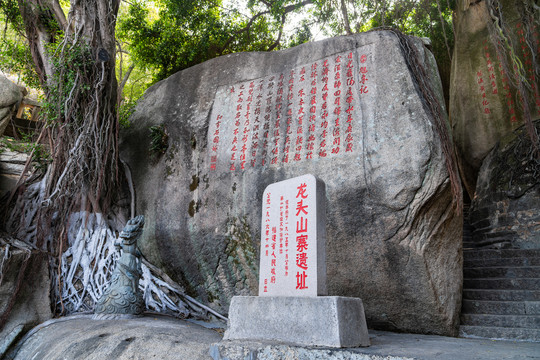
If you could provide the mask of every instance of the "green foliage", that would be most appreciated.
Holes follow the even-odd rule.
[[[353,0],[347,1],[348,19],[354,32],[363,32],[382,27],[390,27],[398,29],[404,34],[431,38],[431,49],[437,61],[444,89],[448,89],[449,83],[452,51],[454,38],[452,20],[452,10],[455,6],[455,0],[397,0],[393,1]],[[324,28],[327,35],[337,35],[345,33],[342,17],[340,1],[336,0],[318,0],[314,15],[327,25]]]
[[[118,18],[116,36],[123,50],[117,57],[117,73],[119,77],[126,75],[120,70],[135,65],[124,88],[118,113],[123,126],[128,125],[127,119],[132,111],[135,102],[150,85],[181,70],[221,55],[244,51],[258,51],[277,50],[298,45],[312,40],[315,29],[320,27],[328,37],[345,33],[342,0],[314,0],[308,3],[301,0],[275,0],[269,1],[249,0],[136,0],[131,2],[122,2]],[[451,50],[453,46],[451,15],[456,0],[398,0],[394,1],[356,0],[345,0],[347,17],[353,32],[367,31],[382,26],[392,26],[407,34],[431,38],[432,49],[438,62],[444,84],[449,79]],[[0,22],[8,23],[0,47],[0,70],[19,74],[29,87],[39,87],[39,82],[26,41],[22,36],[24,29],[16,0],[0,0]],[[52,90],[54,97],[45,104],[45,109],[53,121],[66,115],[62,103],[74,86],[76,77],[89,65],[90,53],[82,54],[85,50],[70,49],[67,55],[57,61],[55,67],[65,66],[59,78],[53,81],[58,85]],[[58,34],[57,24],[51,23],[50,30]],[[81,85],[75,90],[85,92],[85,87]],[[67,8],[68,0],[62,0],[61,5]],[[301,19],[292,15],[303,13]],[[51,54],[56,54],[51,47]]]
[[[87,80],[87,75],[93,72],[94,63],[91,51],[84,43],[74,46],[66,46],[62,52],[58,52],[56,45],[52,44],[48,50],[55,68],[53,80],[49,82],[47,98],[42,104],[42,111],[49,126],[62,122],[67,118],[72,119],[71,124],[76,125],[81,122],[83,114],[70,108],[66,107],[69,99],[81,98],[92,102],[90,95],[90,85]]]
[[[0,70],[5,73],[18,75],[23,83],[32,88],[40,88],[40,81],[35,69],[29,49],[24,39],[18,38],[11,39],[6,37],[3,40],[0,45]]]
[[[168,147],[168,135],[163,125],[154,125],[149,128],[151,141],[149,150],[151,155],[157,158],[158,157],[165,153]]]
[[[300,26],[295,29],[293,33],[289,38],[289,42],[287,43],[287,47],[292,47],[297,46],[310,41],[313,37],[313,36],[308,23],[304,20],[300,25]]]
[[[13,0],[0,0],[0,25],[2,25],[3,31],[0,42],[0,71],[5,73],[18,75],[20,80],[27,86],[34,88],[40,88],[40,81],[35,69],[33,61],[28,44],[21,31],[23,27],[22,20],[18,8],[17,1]]]
[[[163,79],[178,71],[218,56],[241,51],[264,51],[299,45],[313,39],[313,24],[317,23],[330,36],[345,34],[341,0],[315,0],[308,3],[297,0],[286,0],[262,1],[252,0],[224,3],[220,0],[155,0],[133,2],[125,8],[119,19],[117,37],[126,44],[134,64],[152,73],[152,82]],[[433,50],[440,64],[449,67],[453,37],[451,19],[451,9],[456,0],[441,0],[437,1],[419,0],[378,1],[368,0],[346,0],[347,17],[354,32],[366,31],[381,26],[389,26],[397,28],[406,34],[431,37]],[[311,13],[299,21],[289,15],[307,10]],[[289,33],[280,34],[284,26]]]
[[[16,30],[19,32],[23,30],[23,22],[22,18],[20,14],[18,2],[17,0],[0,0],[0,12],[2,20],[11,25]]]
[[[135,109],[137,102],[136,100],[127,100],[122,102],[122,103],[119,107],[118,115],[118,119],[119,123],[122,128],[128,128],[130,125],[129,117],[131,116]]]
[[[222,37],[224,33],[219,31],[221,27],[214,17],[209,14],[208,21],[201,30],[200,16],[194,16],[192,22],[183,25],[180,18],[175,18],[173,13],[167,8],[161,8],[157,19],[153,19],[148,8],[142,3],[136,3],[129,8],[125,17],[121,18],[118,26],[117,37],[129,43],[128,48],[135,62],[142,67],[151,67],[156,69],[155,80],[163,79],[175,72],[211,58],[213,43],[213,39]]]
[[[284,11],[273,7],[286,2],[280,1],[273,3],[272,13],[268,12],[263,15],[249,17],[243,16],[237,9],[224,9],[220,1],[164,0],[158,3],[138,2],[132,3],[119,20],[116,36],[127,45],[134,62],[142,67],[156,69],[153,80],[161,80],[178,71],[221,55],[242,51],[267,51],[270,47],[281,48],[279,43],[274,46],[281,24],[277,20]],[[258,7],[252,7],[252,12],[262,12]]]
[[[123,52],[120,56],[117,51],[116,72],[118,84],[122,84],[124,85],[120,88],[119,86],[119,91],[121,91],[121,97],[120,106],[123,106],[125,102],[134,103],[141,97],[148,87],[150,87],[155,81],[153,80],[156,72],[153,68],[149,67],[145,68],[136,65],[130,54]],[[128,73],[131,66],[132,68],[130,73]],[[125,85],[122,80],[126,80]]]
[[[447,52],[444,42],[444,33],[449,41],[453,41],[452,20],[452,10],[455,6],[455,0],[399,0],[393,1],[351,0],[346,1],[351,28],[356,32],[363,32],[380,27],[393,27],[406,34],[431,38],[433,44]],[[336,0],[318,0],[315,15],[326,24],[326,34],[331,35],[338,35],[344,33],[340,2]]]

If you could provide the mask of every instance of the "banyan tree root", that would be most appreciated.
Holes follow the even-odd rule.
[[[100,214],[89,214],[84,211],[73,215],[70,221],[71,225],[68,232],[68,249],[62,253],[59,269],[54,278],[57,313],[68,314],[93,311],[96,303],[102,296],[106,290],[113,271],[120,256],[120,250],[113,245],[117,237]],[[139,286],[143,294],[146,310],[172,315],[180,318],[195,317],[207,319],[209,314],[226,321],[225,317],[187,295],[181,286],[173,281],[163,272],[145,260],[141,263],[142,275]]]
[[[122,228],[124,220],[120,211],[118,216],[112,213],[106,218],[101,214],[85,211],[72,213],[59,240],[49,236],[38,236],[42,225],[38,220],[40,211],[48,205],[44,201],[48,174],[35,182],[23,184],[25,191],[19,193],[10,209],[6,209],[5,226],[14,237],[6,237],[13,248],[13,244],[21,244],[28,248],[48,254],[50,259],[51,293],[54,314],[67,315],[77,313],[93,312],[96,303],[101,297],[108,286],[114,269],[121,253],[114,245],[118,231]],[[175,282],[162,271],[143,258],[141,269],[143,274],[138,285],[142,291],[146,310],[172,315],[181,318],[194,317],[206,319],[210,316],[225,320],[224,316],[187,295],[182,287]],[[50,224],[58,224],[59,220],[53,216]]]
[[[116,226],[111,226],[110,219],[106,219],[100,214],[85,212],[78,212],[71,215],[68,229],[64,237],[66,242],[60,246],[61,256],[50,253],[51,296],[54,306],[54,312],[58,315],[66,315],[78,313],[93,312],[96,302],[104,293],[108,286],[114,269],[121,254],[120,250],[114,245],[116,238]],[[181,318],[194,317],[207,320],[210,315],[226,321],[224,316],[187,295],[182,287],[175,282],[162,271],[143,258],[141,266],[142,274],[139,284],[144,300],[146,310],[170,315]],[[34,251],[47,252],[47,243],[37,244],[36,226],[25,228],[27,220],[34,218],[40,206],[40,195],[44,181],[30,185],[31,189],[25,193],[25,200],[17,203],[25,208],[21,210],[24,216],[9,219],[15,234],[23,240],[19,240],[14,237],[5,236],[1,247],[9,256],[9,251],[20,247]],[[0,280],[3,273],[0,267]],[[28,201],[31,194],[33,201]]]

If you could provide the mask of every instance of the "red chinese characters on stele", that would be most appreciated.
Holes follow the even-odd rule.
[[[308,174],[269,185],[264,191],[262,209],[261,248],[259,287],[259,296],[309,296],[326,295],[325,209],[324,204],[325,197],[324,183],[312,175]]]

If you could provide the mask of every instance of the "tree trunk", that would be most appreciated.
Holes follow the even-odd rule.
[[[34,220],[40,229],[37,233],[40,246],[45,250],[56,252],[56,246],[51,239],[58,238],[65,228],[65,223],[72,211],[107,212],[111,207],[113,196],[118,187],[118,161],[117,140],[118,128],[116,112],[117,86],[115,75],[115,24],[120,0],[72,0],[68,18],[66,19],[57,0],[18,0],[35,65],[46,93],[45,115],[50,126],[53,139],[52,162],[48,170],[41,201],[45,206],[38,210]]]
[[[341,0],[341,10],[343,18],[345,30],[347,35],[351,35],[353,33],[352,32],[349,21],[347,8],[346,7],[346,2],[345,0]]]
[[[63,253],[73,244],[88,244],[99,238],[106,243],[113,241],[115,230],[121,229],[125,221],[124,210],[112,215],[113,197],[121,192],[118,170],[118,151],[117,84],[115,74],[115,25],[120,0],[72,0],[67,20],[57,0],[18,0],[19,5],[34,62],[46,95],[43,111],[52,140],[51,162],[45,175],[37,184],[27,184],[19,190],[19,195],[6,223],[6,229],[19,238],[50,254],[52,272],[55,276],[58,312],[64,312],[63,297],[77,298],[73,296],[75,280],[68,282],[74,271],[87,274],[88,270],[74,262],[67,264]],[[75,311],[84,307],[83,301],[87,290],[87,284],[71,309]]]

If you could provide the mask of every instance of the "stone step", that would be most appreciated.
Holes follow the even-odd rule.
[[[540,301],[494,301],[472,300],[465,300],[462,301],[462,313],[469,314],[488,314],[511,315],[540,315]]]
[[[464,268],[480,268],[485,267],[508,266],[540,266],[540,257],[513,257],[511,258],[496,258],[478,259],[474,259],[464,260]]]
[[[463,289],[463,299],[472,300],[502,301],[540,301],[540,290],[507,290],[501,289],[497,290],[487,289]]]
[[[480,326],[500,327],[513,328],[521,328],[540,329],[540,316],[532,315],[511,315],[489,314],[467,314],[465,313],[461,315],[461,325]]]
[[[470,249],[463,252],[464,258],[465,260],[476,259],[482,259],[505,258],[529,258],[540,257],[540,249]]]
[[[540,278],[540,266],[516,267],[505,267],[499,266],[497,267],[467,268],[464,268],[463,271],[464,278],[470,279],[473,278]]]
[[[512,249],[512,242],[508,239],[508,235],[504,235],[496,236],[480,240],[476,239],[471,241],[472,243],[468,245],[468,249],[478,250],[481,249],[493,249],[497,250],[506,249]],[[473,233],[473,238],[480,236],[475,234],[477,233]]]
[[[513,340],[537,342],[540,342],[540,329],[516,328],[492,327],[474,326],[464,325],[460,327],[460,337],[469,338],[485,338],[490,339]]]
[[[464,279],[463,284],[463,288],[468,289],[497,289],[520,290],[536,290],[540,289],[540,278],[518,278],[514,279],[500,278],[476,278],[474,279]]]

